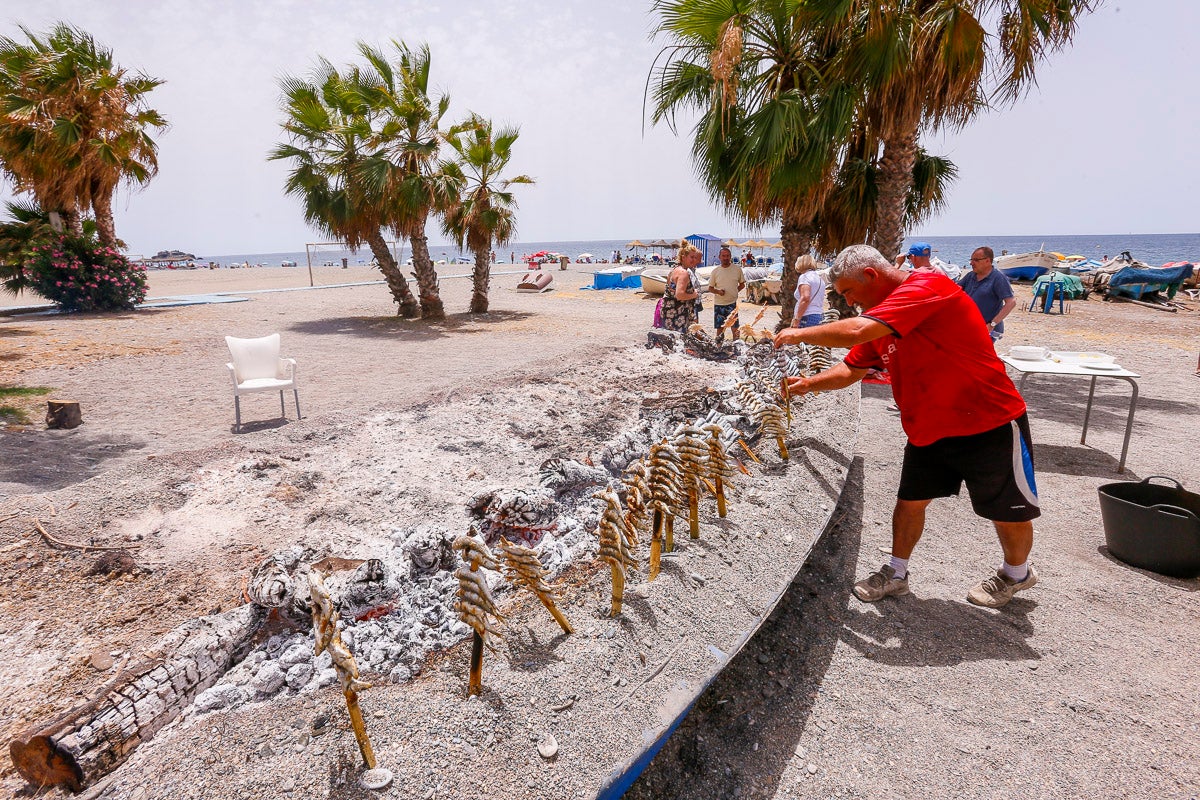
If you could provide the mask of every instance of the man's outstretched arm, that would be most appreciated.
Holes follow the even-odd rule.
[[[847,387],[861,380],[868,373],[867,369],[852,368],[843,361],[810,378],[794,377],[787,379],[789,392],[792,396],[802,395],[810,392],[835,390]]]
[[[870,318],[861,316],[802,329],[788,327],[774,337],[774,347],[803,343],[833,347],[851,347],[894,333],[892,329],[882,323]]]

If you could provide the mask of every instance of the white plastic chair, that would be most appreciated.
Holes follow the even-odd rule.
[[[280,335],[276,333],[266,337],[247,339],[226,336],[225,340],[233,360],[226,365],[230,372],[234,385],[235,409],[235,431],[240,432],[241,422],[240,395],[263,392],[279,392],[281,405],[281,417],[286,418],[284,390],[291,388],[295,397],[297,419],[301,418],[296,379],[296,359],[280,357]]]

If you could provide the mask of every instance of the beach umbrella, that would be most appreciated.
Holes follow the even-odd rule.
[[[783,248],[782,242],[778,242],[774,243],[768,243],[767,247],[773,249],[778,249],[782,250]]]
[[[722,241],[721,246],[730,248],[739,246],[736,240],[730,238]]]
[[[649,246],[636,239],[625,245],[630,248],[641,248]]]

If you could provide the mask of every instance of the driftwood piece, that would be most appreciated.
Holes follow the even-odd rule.
[[[82,424],[81,410],[78,401],[69,401],[51,400],[47,402],[46,426],[51,429],[72,429]]]
[[[79,543],[62,540],[50,534],[40,522],[40,520],[34,519],[35,528],[44,539],[53,545],[86,551],[90,550],[99,551],[120,551],[131,550],[140,548],[141,544],[127,544],[114,546],[94,545],[87,543]]]
[[[64,785],[77,792],[117,767],[141,744],[174,719],[201,692],[210,687],[247,652],[266,612],[254,605],[245,605],[224,613],[190,620],[167,634],[141,662],[122,670],[90,700],[47,723],[21,731],[10,744],[10,756],[19,773],[35,786]]]

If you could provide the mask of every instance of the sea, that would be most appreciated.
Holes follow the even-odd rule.
[[[1090,258],[1114,257],[1126,251],[1139,260],[1152,266],[1177,261],[1200,262],[1200,233],[1177,234],[1071,235],[912,237],[905,240],[906,249],[913,241],[925,241],[931,245],[935,255],[945,262],[966,266],[973,249],[984,245],[992,247],[996,255],[1044,250],[1069,256],[1080,255]],[[596,259],[611,259],[616,250],[625,258],[635,251],[629,245],[630,239],[617,240],[574,240],[517,242],[496,250],[498,265],[522,262],[524,256],[544,251],[566,254],[576,261],[582,254],[590,254]],[[245,253],[198,256],[197,263],[215,262],[224,266],[235,263],[279,267],[283,261],[294,261],[302,268],[309,263],[310,254],[301,250],[269,253]],[[373,256],[367,248],[354,252],[335,247],[322,247],[311,250],[311,262],[314,267],[330,261],[339,267],[344,257],[350,265],[369,264]],[[430,244],[430,253],[434,260],[472,262],[471,254],[451,244]],[[411,254],[409,248],[398,245],[393,249],[402,264]],[[736,241],[762,238],[766,241],[778,242],[778,238],[751,236],[731,236]],[[778,258],[780,250],[767,249],[754,252]],[[639,253],[670,252],[660,248],[639,248]],[[658,237],[644,238],[640,241],[651,241]],[[735,248],[735,254],[741,255],[741,248]]]

